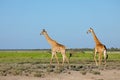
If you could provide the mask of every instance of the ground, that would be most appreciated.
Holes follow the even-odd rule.
[[[102,73],[100,75],[96,75],[88,73],[86,75],[82,75],[79,71],[70,71],[69,75],[68,73],[64,73],[56,74],[54,74],[56,73],[47,75],[44,77],[33,77],[19,76],[2,76],[1,75],[0,80],[119,80],[120,78],[120,71],[114,70],[105,70],[100,72]]]
[[[120,65],[119,61],[110,61],[109,63],[108,61],[106,68],[103,63],[100,67],[95,66],[94,63],[95,62],[90,62],[79,64],[70,64],[69,68],[67,64],[64,65],[66,66],[57,66],[57,64],[54,64],[50,66],[49,64],[30,63],[3,63],[5,64],[1,63],[0,66],[0,80],[119,80],[120,78]]]

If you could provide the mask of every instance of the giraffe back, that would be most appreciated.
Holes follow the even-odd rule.
[[[62,52],[60,53],[65,52],[65,46],[61,44],[57,43],[52,47],[52,50],[56,52]]]
[[[106,46],[102,44],[97,44],[95,48],[96,52],[101,53],[103,53],[104,50],[107,50]]]

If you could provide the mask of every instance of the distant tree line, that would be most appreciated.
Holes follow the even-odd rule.
[[[48,52],[52,50],[50,49],[0,49],[0,51],[48,51]],[[71,49],[66,49],[66,51],[75,52],[80,52],[89,51],[93,51],[95,49],[91,48],[69,48]],[[112,47],[107,49],[109,51],[120,51],[120,48],[116,48]]]
[[[120,48],[116,48],[112,47],[107,49],[109,50],[107,51],[120,51]]]

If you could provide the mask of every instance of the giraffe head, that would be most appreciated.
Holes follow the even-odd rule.
[[[87,34],[92,32],[93,30],[91,27],[87,32]]]
[[[40,35],[44,35],[46,32],[44,28],[41,33],[40,34]]]

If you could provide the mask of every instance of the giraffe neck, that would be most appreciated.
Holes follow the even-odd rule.
[[[55,41],[51,39],[47,33],[44,34],[44,35],[46,39],[51,46],[54,46],[55,42]]]
[[[92,31],[92,33],[94,40],[96,44],[101,44],[101,43],[97,37],[94,31]]]

